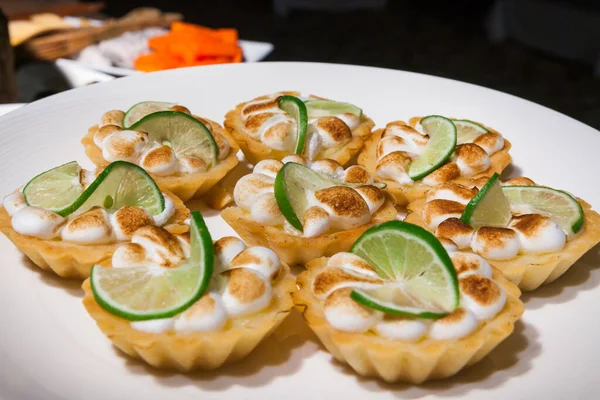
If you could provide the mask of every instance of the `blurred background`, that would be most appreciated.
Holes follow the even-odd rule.
[[[224,0],[202,1],[170,0],[107,0],[100,2],[79,2],[75,8],[70,0],[0,0],[0,6],[9,21],[13,53],[11,62],[16,65],[14,78],[5,78],[0,85],[0,91],[8,92],[11,79],[18,83],[12,101],[28,102],[71,86],[109,79],[137,70],[146,71],[181,66],[243,61],[313,61],[364,65],[398,69],[440,76],[472,83],[509,93],[544,105],[600,129],[600,0],[482,0],[478,1],[354,0]],[[132,32],[146,30],[147,34],[130,37],[131,43],[113,43],[113,53],[129,53],[134,40],[143,41],[141,55],[131,60],[118,60],[122,55],[117,54],[109,61],[100,59],[100,39],[110,40],[112,35],[97,34],[89,50],[74,47],[70,54],[56,54],[57,43],[49,41],[47,32],[65,34],[64,28],[38,33],[16,44],[14,35],[28,36],[14,29],[15,21],[32,22],[31,16],[40,13],[81,18],[78,23],[86,30],[99,30],[96,21],[118,21],[140,7],[158,8],[161,31],[147,31],[149,25],[136,22],[125,30]],[[31,88],[31,76],[44,77],[54,83],[38,82]],[[238,32],[233,40],[229,30],[201,30],[208,28],[233,28]],[[240,37],[238,54],[229,42]],[[0,61],[8,58],[0,43]],[[172,25],[173,21],[184,21],[192,25]],[[56,53],[48,57],[38,47]],[[93,74],[83,79],[84,72]],[[5,65],[3,75],[9,74]]]

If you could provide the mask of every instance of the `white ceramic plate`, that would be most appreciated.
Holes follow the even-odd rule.
[[[524,298],[527,310],[515,333],[482,362],[449,380],[420,386],[392,385],[357,377],[349,369],[332,360],[296,313],[286,320],[279,330],[242,363],[216,372],[185,375],[154,370],[117,352],[82,307],[79,283],[62,281],[30,264],[3,236],[0,240],[2,259],[0,286],[0,397],[4,399],[193,399],[362,398],[392,399],[435,398],[488,399],[596,399],[600,357],[600,319],[597,312],[600,301],[600,259],[598,247],[590,252],[560,280]],[[381,126],[391,120],[434,113],[483,121],[501,132],[513,142],[514,165],[509,173],[524,173],[540,183],[568,190],[596,205],[600,205],[600,192],[594,175],[600,170],[600,133],[568,117],[516,97],[464,83],[419,74],[364,67],[300,63],[267,63],[202,67],[135,76],[73,90],[35,102],[0,118],[0,186],[6,194],[39,172],[74,158],[90,167],[79,142],[89,126],[97,122],[103,112],[116,108],[124,109],[141,100],[179,101],[196,113],[218,121],[236,103],[279,90],[298,90],[358,104]],[[207,221],[215,238],[234,233],[213,211]]]

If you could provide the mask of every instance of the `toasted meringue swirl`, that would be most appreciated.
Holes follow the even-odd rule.
[[[281,162],[274,160],[263,160],[254,167],[253,173],[246,175],[239,179],[234,189],[234,200],[239,207],[250,213],[253,220],[264,225],[285,227],[286,221],[278,207],[274,194],[274,187],[275,177],[280,168],[286,163],[291,162],[299,163],[333,179],[354,184],[352,187],[344,186],[334,186],[319,190],[306,192],[308,206],[307,210],[303,216],[299,216],[303,222],[304,232],[293,231],[306,237],[315,237],[332,230],[347,230],[366,223],[371,219],[372,215],[378,211],[385,201],[385,196],[381,189],[373,185],[373,178],[363,166],[352,166],[344,170],[340,164],[332,160],[321,160],[312,162],[303,156],[293,155],[284,158]]]

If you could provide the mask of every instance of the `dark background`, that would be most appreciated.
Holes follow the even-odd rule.
[[[294,9],[285,17],[276,14],[272,0],[215,0],[211,1],[163,0],[107,0],[104,13],[117,17],[140,5],[157,7],[164,11],[174,11],[183,13],[187,21],[213,27],[236,27],[243,39],[273,42],[275,50],[265,61],[313,61],[367,65],[412,71],[441,76],[477,84],[519,96],[557,110],[600,129],[600,79],[595,77],[593,63],[570,59],[541,50],[510,37],[498,43],[491,43],[486,28],[486,21],[494,5],[494,0],[470,1],[437,1],[389,0],[384,8],[377,10],[364,9],[347,11],[317,11]],[[536,2],[564,6],[597,18],[600,26],[600,0],[532,0]],[[561,26],[551,29],[547,39],[552,44],[561,40],[568,33],[582,29],[578,20],[560,17]],[[535,34],[541,23],[535,9],[526,13],[521,22],[528,34]],[[593,24],[587,31],[580,32],[576,44],[585,46],[599,44]]]

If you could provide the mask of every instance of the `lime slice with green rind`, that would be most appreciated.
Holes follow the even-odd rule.
[[[175,103],[162,102],[152,101],[144,101],[136,104],[129,109],[125,114],[123,118],[122,124],[124,129],[128,129],[137,122],[146,116],[153,113],[161,111],[165,111],[176,105]]]
[[[84,212],[96,206],[111,210],[117,210],[124,206],[136,206],[144,209],[152,215],[157,215],[163,212],[165,207],[164,196],[150,175],[142,168],[134,164],[123,161],[117,161],[108,165],[76,201],[73,205],[73,211]]]
[[[303,231],[303,226],[301,220],[306,211],[309,207],[307,198],[306,191],[315,191],[334,186],[353,186],[342,182],[334,180],[309,168],[299,164],[290,162],[285,164],[279,171],[275,179],[274,186],[274,192],[276,201],[281,212],[288,222],[297,229]]]
[[[192,212],[190,229],[191,235],[191,256],[187,262],[175,268],[167,268],[149,265],[140,267],[124,268],[113,268],[96,265],[92,268],[90,279],[92,291],[95,299],[100,306],[110,313],[131,321],[151,320],[171,317],[185,310],[201,298],[208,288],[214,268],[214,251],[212,239],[200,212]]]
[[[579,232],[583,228],[584,220],[584,211],[578,200],[566,192],[546,187],[536,186],[505,186],[501,188],[508,201],[512,212],[520,214],[534,213],[543,215],[548,217],[558,224],[568,235],[573,235]]]
[[[305,102],[309,118],[318,118],[328,116],[332,116],[349,113],[353,114],[360,118],[363,112],[360,108],[354,105],[347,103],[328,100],[307,100]]]
[[[308,126],[308,122],[307,109],[303,101],[294,96],[284,95],[279,98],[278,103],[279,108],[286,112],[288,114],[296,121],[297,133],[297,139],[294,154],[303,154]]]
[[[185,113],[174,111],[160,111],[147,115],[130,127],[130,129],[146,132],[151,140],[168,145],[173,149],[178,158],[189,157],[197,157],[202,159],[207,165],[212,166],[217,165],[218,155],[218,147],[212,135],[205,125],[192,116]]]
[[[425,133],[429,136],[429,140],[424,151],[409,166],[408,173],[411,179],[418,180],[423,178],[441,166],[448,160],[455,149],[457,141],[457,129],[453,122],[447,118],[441,116],[433,115],[422,118],[420,122]]]
[[[499,180],[499,174],[495,173],[474,197],[468,203],[460,219],[466,224],[476,229],[483,226],[498,227],[506,227],[512,217],[512,215],[509,203],[503,192],[502,186]]]
[[[375,289],[355,289],[351,295],[354,300],[363,305],[390,314],[422,318],[439,318],[454,311],[459,306],[459,292],[457,275],[449,255],[437,238],[431,233],[421,227],[401,221],[389,221],[368,229],[354,244],[350,251],[366,260],[387,283]]]
[[[29,181],[23,190],[23,194],[28,205],[43,208],[54,212],[62,216],[68,215],[73,205],[77,199],[81,197],[84,189],[80,182],[80,176],[81,168],[75,160],[44,172],[38,175]]]
[[[457,129],[457,144],[471,143],[478,137],[483,134],[489,133],[488,129],[481,125],[472,121],[466,120],[453,120],[454,123]]]

